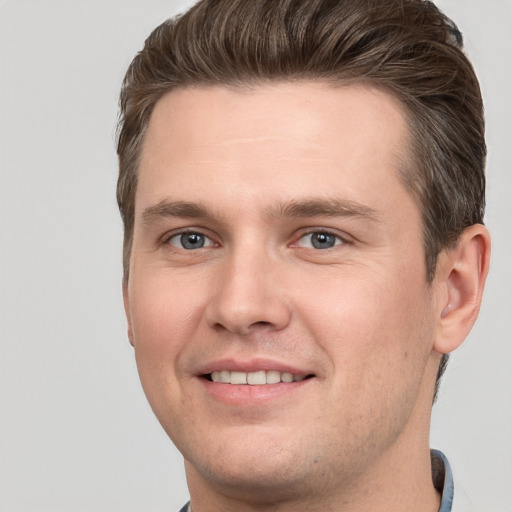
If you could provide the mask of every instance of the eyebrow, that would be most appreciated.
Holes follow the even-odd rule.
[[[149,207],[144,210],[142,214],[142,219],[145,224],[148,224],[160,218],[177,217],[200,218],[209,218],[214,216],[212,212],[202,204],[184,201],[171,201],[163,200],[157,204]]]
[[[270,217],[276,218],[299,217],[356,217],[365,219],[376,222],[380,221],[376,210],[356,202],[349,200],[314,198],[299,201],[295,200],[288,201],[271,208],[268,213]]]
[[[343,217],[356,217],[378,222],[379,218],[376,211],[369,207],[353,201],[348,200],[317,198],[308,198],[310,199],[286,201],[270,207],[266,212],[269,218],[280,218]],[[216,217],[215,213],[201,203],[182,201],[172,201],[165,200],[147,208],[142,212],[142,220],[146,225],[161,218],[170,218],[174,217],[203,219]]]

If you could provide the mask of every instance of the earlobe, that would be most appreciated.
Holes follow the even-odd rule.
[[[440,257],[436,286],[440,287],[442,291],[436,335],[433,348],[444,355],[451,352],[460,346],[470,331],[477,317],[480,307],[484,287],[489,268],[490,254],[490,237],[487,229],[481,223],[469,227],[463,232],[456,247],[452,249],[445,250]]]
[[[127,333],[130,344],[134,346],[133,336],[133,332],[132,328],[130,311],[129,304],[128,287],[128,283],[123,279],[122,291],[124,308],[127,321]]]

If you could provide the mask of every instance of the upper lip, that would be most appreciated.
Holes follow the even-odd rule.
[[[265,358],[253,358],[248,360],[230,359],[220,359],[208,362],[198,370],[198,375],[206,375],[216,371],[235,371],[249,373],[259,371],[273,371],[286,372],[295,375],[309,375],[314,373],[308,369],[301,368],[276,360]]]

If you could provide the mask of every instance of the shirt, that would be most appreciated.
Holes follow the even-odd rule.
[[[437,450],[431,450],[431,457],[433,472],[434,485],[441,494],[442,497],[439,512],[453,512],[452,508],[454,497],[454,487],[453,476],[450,464],[444,454]]]
[[[471,512],[472,510],[469,501],[464,493],[461,489],[457,488],[457,494],[455,494],[455,486],[451,467],[445,455],[438,450],[431,450],[431,456],[433,472],[434,487],[440,492],[442,497],[439,512]],[[192,512],[188,503],[179,512]]]

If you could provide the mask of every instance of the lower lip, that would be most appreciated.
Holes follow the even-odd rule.
[[[219,401],[229,405],[240,406],[246,406],[261,405],[290,395],[310,385],[314,378],[307,379],[297,382],[260,385],[237,385],[213,382],[203,378],[199,378],[210,396]]]

